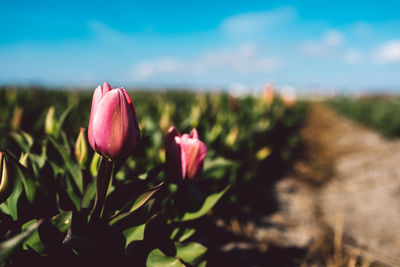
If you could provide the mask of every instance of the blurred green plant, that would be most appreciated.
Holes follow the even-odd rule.
[[[358,122],[379,132],[386,137],[391,138],[400,136],[400,119],[397,115],[400,111],[400,99],[394,96],[390,97],[384,96],[365,96],[357,99],[348,97],[342,97],[330,99],[326,101],[326,104],[338,112]]]

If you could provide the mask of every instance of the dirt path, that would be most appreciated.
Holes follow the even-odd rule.
[[[308,250],[308,258],[302,261],[304,265],[322,264],[329,266],[350,266],[355,263],[368,265],[373,263],[383,266],[400,266],[400,142],[383,139],[376,133],[338,115],[320,104],[313,104],[307,124],[301,134],[307,149],[306,158],[296,164],[295,171],[291,177],[284,178],[275,185],[276,196],[281,210],[262,219],[254,229],[254,237],[258,242],[275,246]]]

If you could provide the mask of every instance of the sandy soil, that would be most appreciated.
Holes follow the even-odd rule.
[[[248,263],[249,266],[400,266],[400,142],[396,140],[386,140],[376,133],[340,116],[321,104],[312,104],[307,124],[301,134],[305,147],[305,157],[296,164],[293,174],[277,182],[274,186],[274,190],[279,208],[277,212],[264,217],[253,224],[242,226],[231,224],[232,231],[245,232],[254,242],[226,245],[238,248],[257,245],[258,250],[271,254],[271,250],[276,252],[276,257],[261,257],[258,262]]]

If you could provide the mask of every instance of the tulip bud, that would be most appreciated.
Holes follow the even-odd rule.
[[[28,158],[29,154],[27,153],[21,153],[20,160],[19,158],[19,163],[22,165],[26,168],[28,167]]]
[[[97,153],[94,153],[92,159],[91,163],[90,164],[90,172],[93,177],[96,177],[98,173],[99,163],[100,163],[101,155]]]
[[[263,99],[265,103],[269,105],[273,103],[274,99],[274,86],[271,84],[268,83],[264,85],[263,92]]]
[[[11,120],[11,129],[16,130],[20,128],[23,112],[23,108],[16,106],[14,110],[14,113]]]
[[[114,88],[113,90],[107,82],[102,86],[98,86],[93,94],[92,105],[88,130],[89,142],[91,146],[95,151],[111,160],[127,156],[131,154],[139,139],[140,132],[135,110],[133,103],[127,92],[122,88]]]
[[[85,130],[84,128],[80,128],[80,132],[76,141],[75,146],[75,156],[79,164],[84,168],[88,158],[88,152],[87,143],[85,137]]]
[[[185,180],[194,181],[201,174],[204,159],[208,151],[206,145],[198,139],[198,134],[196,128],[191,131],[190,135],[186,134],[181,135],[176,129],[175,127],[171,127],[168,132],[165,144],[167,171],[167,176],[174,181],[178,180],[179,181]]]
[[[5,153],[0,151],[0,204],[3,202],[10,196],[12,189],[13,186],[10,180],[6,157]]]
[[[55,137],[59,136],[58,135],[58,123],[55,117],[55,110],[54,106],[51,106],[48,111],[46,115],[45,124],[45,133],[52,135]]]
[[[293,107],[296,103],[296,94],[292,87],[285,87],[281,94],[283,101],[283,102],[286,107]]]
[[[239,128],[236,126],[234,126],[230,131],[229,133],[225,139],[225,144],[229,147],[233,147],[236,142],[238,138],[239,132]]]

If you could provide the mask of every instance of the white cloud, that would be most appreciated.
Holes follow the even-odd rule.
[[[323,44],[329,47],[338,47],[342,45],[344,40],[344,34],[336,30],[328,30],[330,31],[326,31],[323,35],[322,44]]]
[[[363,58],[363,55],[359,50],[355,49],[349,49],[344,52],[343,57],[344,62],[351,65],[357,64],[361,62]]]
[[[375,60],[379,63],[400,63],[400,39],[396,39],[396,40],[389,41],[383,44],[375,53]]]
[[[153,76],[158,74],[173,73],[182,73],[185,69],[185,67],[186,63],[172,58],[163,58],[153,61],[145,61],[140,63],[135,67],[134,71],[135,77],[141,79]]]
[[[300,50],[305,54],[309,56],[321,56],[327,54],[328,50],[329,52],[328,48],[321,43],[316,41],[306,41],[300,45]]]
[[[337,49],[343,45],[344,41],[344,35],[342,32],[335,30],[328,30],[323,33],[321,38],[318,40],[306,41],[300,45],[300,50],[305,54],[311,56],[318,56],[316,57],[325,56],[334,53]]]
[[[232,72],[237,74],[260,73],[266,73],[274,70],[280,68],[283,64],[282,60],[278,58],[270,58],[260,56],[255,46],[250,44],[246,44],[240,46],[235,49],[223,49],[216,51],[207,52],[195,60],[181,60],[173,58],[162,58],[155,60],[141,62],[134,67],[133,74],[136,79],[143,79],[162,74],[176,74],[202,76],[210,72],[216,72],[220,71],[227,72]]]
[[[293,7],[282,7],[277,9],[265,11],[257,12],[251,12],[243,13],[226,18],[221,24],[220,27],[223,32],[233,35],[238,36],[258,34],[278,25],[290,22],[294,20],[297,16],[296,11]]]
[[[341,31],[331,29],[324,31],[319,40],[315,40],[307,41],[300,45],[300,49],[305,55],[314,57],[327,59],[334,60],[338,60],[344,63],[351,65],[359,64],[363,60],[364,56],[363,52],[358,49],[353,48],[349,48],[345,46],[345,36]]]

